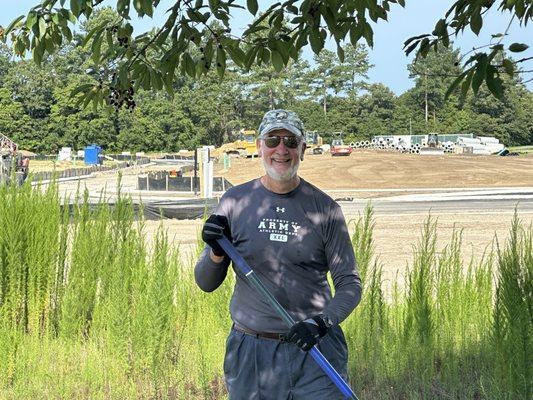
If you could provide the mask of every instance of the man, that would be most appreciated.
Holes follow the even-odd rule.
[[[350,314],[360,301],[361,285],[345,220],[340,208],[330,197],[297,175],[300,162],[303,158],[305,149],[303,124],[294,112],[273,109],[263,116],[256,145],[266,173],[262,177],[232,188],[222,196],[215,214],[210,216],[203,227],[202,238],[210,246],[205,248],[195,268],[196,282],[202,290],[209,292],[218,288],[226,277],[230,260],[216,240],[226,235],[262,282],[297,323],[289,329],[271,306],[248,283],[240,271],[236,270],[236,282],[230,306],[231,317],[234,323],[226,343],[224,373],[231,400],[268,399],[276,400],[295,399],[330,400],[343,398],[339,390],[320,368],[307,351],[315,344],[337,371],[346,379],[347,371],[347,347],[343,333],[338,324]],[[335,289],[333,298],[325,275],[330,271]]]

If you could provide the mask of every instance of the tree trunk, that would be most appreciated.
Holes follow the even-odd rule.
[[[326,116],[327,112],[327,106],[326,99],[327,89],[324,85],[323,102],[323,106],[324,116]]]

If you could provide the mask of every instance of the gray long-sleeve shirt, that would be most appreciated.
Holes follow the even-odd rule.
[[[302,179],[298,187],[289,193],[281,194],[270,192],[256,179],[228,190],[221,199],[215,214],[227,216],[231,230],[233,244],[263,283],[290,315],[297,321],[322,313],[329,317],[334,324],[340,323],[350,314],[361,299],[361,282],[357,270],[354,254],[345,220],[339,205],[326,194]],[[239,325],[256,331],[285,332],[288,328],[269,304],[247,281],[238,269],[234,268],[236,275],[236,282],[230,306],[231,318]],[[226,277],[230,261],[227,257],[219,264],[212,262],[206,246],[195,268],[196,282],[203,291],[212,291],[219,287]],[[331,272],[335,293],[333,297],[327,278],[327,271]]]

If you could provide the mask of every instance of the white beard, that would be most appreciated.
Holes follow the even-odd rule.
[[[270,165],[268,165],[264,157],[261,157],[265,171],[270,178],[276,181],[284,182],[289,181],[295,177],[297,173],[299,166],[299,160],[293,165],[283,173],[279,173],[275,168]]]

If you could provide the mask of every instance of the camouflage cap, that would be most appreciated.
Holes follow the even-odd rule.
[[[302,122],[294,112],[281,109],[277,109],[266,112],[259,127],[259,138],[263,138],[272,131],[281,129],[285,129],[289,131],[299,138],[304,138],[304,127]]]

